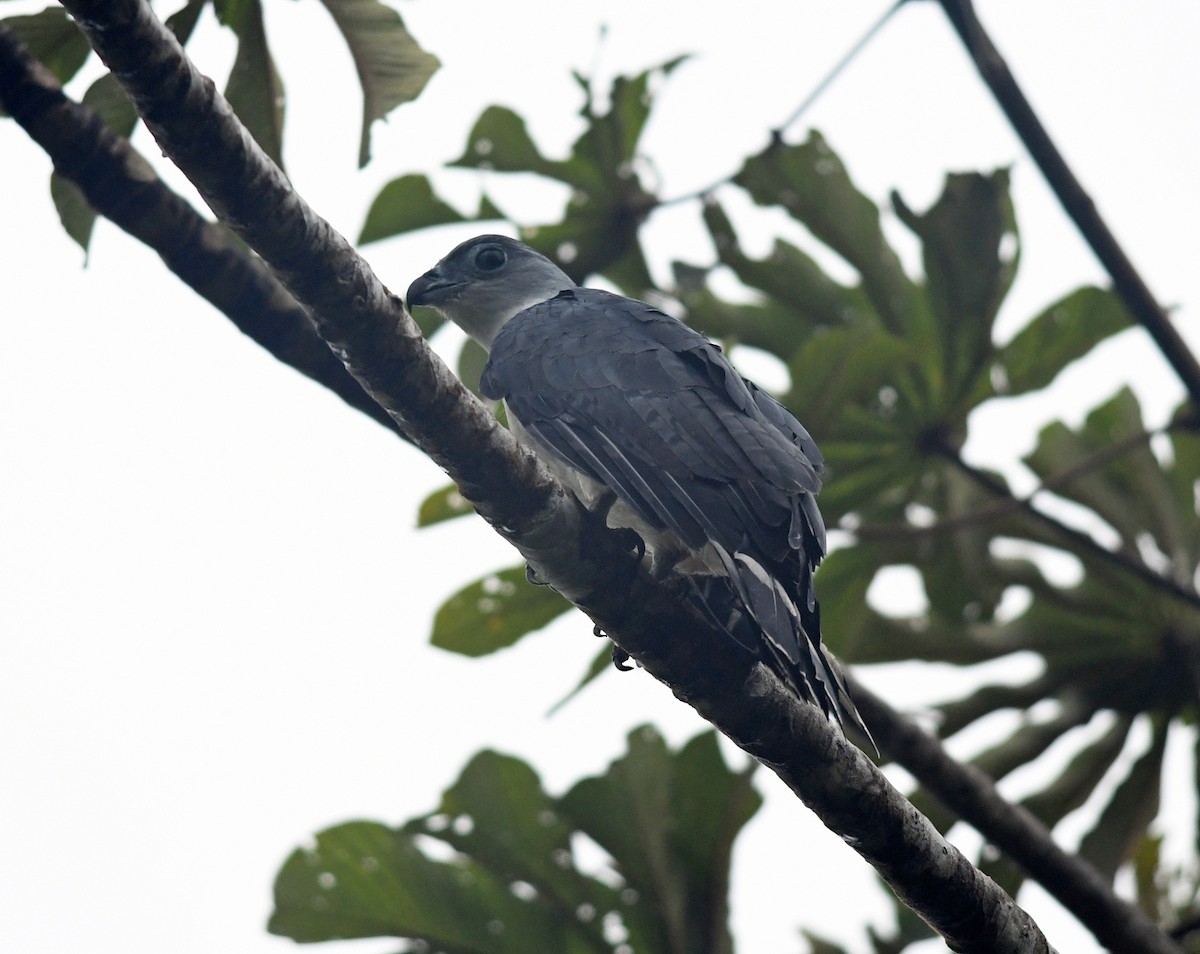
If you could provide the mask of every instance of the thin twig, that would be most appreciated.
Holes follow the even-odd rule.
[[[825,76],[784,122],[778,128],[775,133],[776,138],[782,137],[824,93],[841,74],[887,24],[891,18],[908,0],[896,0],[875,22]]]
[[[1091,556],[1112,567],[1132,574],[1142,581],[1195,607],[1200,607],[1200,595],[1153,570],[1140,561],[1123,552],[1110,550],[1096,542],[1090,535],[1067,525],[1040,510],[1029,501],[1013,497],[1007,485],[992,475],[969,464],[952,448],[940,444],[933,449],[982,488],[999,497],[1016,502],[1020,510],[1065,539],[1079,554]]]
[[[983,525],[1016,511],[1031,507],[1039,494],[1059,489],[1092,472],[1107,462],[1149,442],[1154,436],[1167,434],[1174,430],[1191,424],[1182,419],[1176,419],[1163,427],[1141,430],[1127,436],[1044,479],[1029,493],[1021,497],[1011,494],[987,506],[971,512],[945,517],[925,525],[902,522],[871,524],[843,528],[859,539],[891,539],[916,538],[954,532]]]
[[[888,23],[897,10],[910,0],[896,0],[867,30],[824,76],[785,120],[771,132],[771,142],[779,142],[788,129],[792,126],[810,109]],[[720,187],[732,183],[737,173],[733,173],[711,183],[703,188],[656,202],[657,207],[670,206],[705,199]]]
[[[1114,287],[1136,320],[1147,330],[1178,375],[1196,407],[1200,409],[1200,364],[1171,322],[1101,216],[1094,202],[1069,168],[1021,90],[1003,58],[978,20],[971,0],[940,0],[941,5],[961,39],[981,76],[1063,207],[1112,279]]]

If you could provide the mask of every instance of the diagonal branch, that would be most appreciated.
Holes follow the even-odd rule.
[[[1171,322],[1101,216],[1095,203],[1074,175],[1036,115],[1003,58],[980,23],[971,0],[940,0],[941,5],[961,39],[980,74],[1067,213],[1113,280],[1114,288],[1136,319],[1150,334],[1183,383],[1195,407],[1200,408],[1200,364]]]
[[[1125,552],[1108,549],[1095,541],[1090,535],[1067,525],[1037,508],[1030,498],[1016,498],[1002,480],[966,462],[956,449],[943,444],[933,448],[941,456],[974,482],[1006,504],[1011,500],[1016,508],[1053,532],[1058,537],[1066,541],[1075,552],[1094,558],[1100,564],[1132,575],[1163,593],[1195,607],[1200,607],[1200,594],[1164,575],[1157,572],[1135,557]]]
[[[158,253],[170,270],[223,313],[242,331],[278,359],[334,392],[348,404],[398,433],[399,429],[376,402],[368,396],[316,334],[304,310],[277,281],[270,271],[224,228],[201,217],[188,202],[168,188],[127,140],[113,132],[93,110],[66,98],[56,77],[30,54],[16,36],[0,22],[0,99],[11,116],[51,158],[58,173],[80,187],[92,208]]]
[[[1091,930],[1111,951],[1132,954],[1181,952],[1142,912],[1118,898],[1098,872],[1079,857],[1068,854],[1055,844],[1049,831],[1029,810],[1005,801],[990,778],[977,768],[951,759],[938,739],[902,716],[850,676],[852,694],[881,747],[952,811],[1001,848]]]
[[[654,581],[621,546],[620,537],[589,517],[430,352],[412,321],[345,240],[306,205],[238,123],[225,102],[191,64],[175,41],[140,0],[65,0],[95,48],[128,91],[161,147],[193,181],[214,211],[260,254],[295,298],[308,309],[319,332],[362,385],[448,473],[498,531],[517,546],[539,575],[582,608],[650,671],[752,755],[770,766],[826,823],[872,863],[900,896],[960,951],[1046,952],[1051,948],[1028,916],[989,879],[976,869],[897,793],[871,762],[841,736],[815,708],[796,701],[750,656],[691,612],[672,586]]]

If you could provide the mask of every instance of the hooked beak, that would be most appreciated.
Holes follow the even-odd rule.
[[[462,283],[451,281],[442,276],[438,269],[434,268],[414,280],[406,291],[405,305],[410,314],[414,306],[426,306],[437,307],[443,302],[455,296],[457,290],[462,287]]]

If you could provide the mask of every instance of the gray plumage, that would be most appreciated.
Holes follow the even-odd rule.
[[[757,654],[803,698],[819,705],[828,717],[855,725],[869,736],[838,673],[827,661],[820,640],[820,619],[812,575],[826,551],[825,528],[813,497],[820,488],[823,459],[813,439],[789,411],[734,370],[720,348],[682,323],[644,303],[596,289],[580,288],[550,260],[513,239],[487,234],[462,243],[408,289],[407,305],[434,307],[491,351],[480,385],[485,396],[506,401],[511,428],[589,506],[611,503],[608,524],[632,528],[642,537],[656,574],[675,570],[689,578],[696,605],[737,642]]]

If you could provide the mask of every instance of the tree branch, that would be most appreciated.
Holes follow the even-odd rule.
[[[1059,201],[1112,279],[1115,289],[1135,318],[1150,334],[1183,383],[1195,407],[1200,409],[1200,365],[1102,218],[1094,202],[1071,171],[1030,105],[1004,60],[976,16],[971,0],[939,0],[981,76],[1046,179]]]
[[[1065,853],[1054,841],[1049,830],[1025,808],[1006,802],[985,772],[950,758],[939,740],[892,708],[848,675],[851,692],[880,746],[956,815],[969,823],[1005,852],[1079,918],[1113,954],[1182,954],[1180,950],[1143,912],[1118,898],[1098,872],[1082,859]]]
[[[315,332],[306,313],[260,261],[254,258],[225,228],[202,218],[188,203],[165,185],[126,139],[114,133],[93,110],[66,98],[56,77],[36,60],[11,31],[0,23],[0,100],[13,118],[51,158],[57,172],[77,185],[95,210],[158,253],[168,268],[229,318],[243,332],[277,358],[338,395],[344,402],[398,433],[402,433],[382,408],[364,392]]]
[[[872,863],[903,899],[945,937],[953,949],[966,952],[1043,952],[1051,949],[1030,917],[943,838],[813,706],[799,703],[751,656],[688,610],[676,587],[654,581],[620,543],[621,537],[588,516],[431,353],[409,317],[342,237],[308,208],[236,120],[228,106],[139,0],[64,0],[101,56],[124,85],[161,147],[193,181],[214,211],[257,251],[312,316],[318,330],[361,384],[448,473],[498,531],[516,545],[540,576],[582,608],[631,655],[738,744],[774,770],[827,824]]]
[[[1111,550],[1099,544],[1088,534],[1067,525],[1040,510],[1027,498],[1015,498],[1004,482],[990,474],[967,463],[954,448],[941,444],[932,449],[983,489],[1005,501],[1014,501],[1018,509],[1052,531],[1055,536],[1067,541],[1076,552],[1086,557],[1092,557],[1100,564],[1132,575],[1160,591],[1195,607],[1200,607],[1200,594],[1153,570],[1140,560],[1124,552]]]

